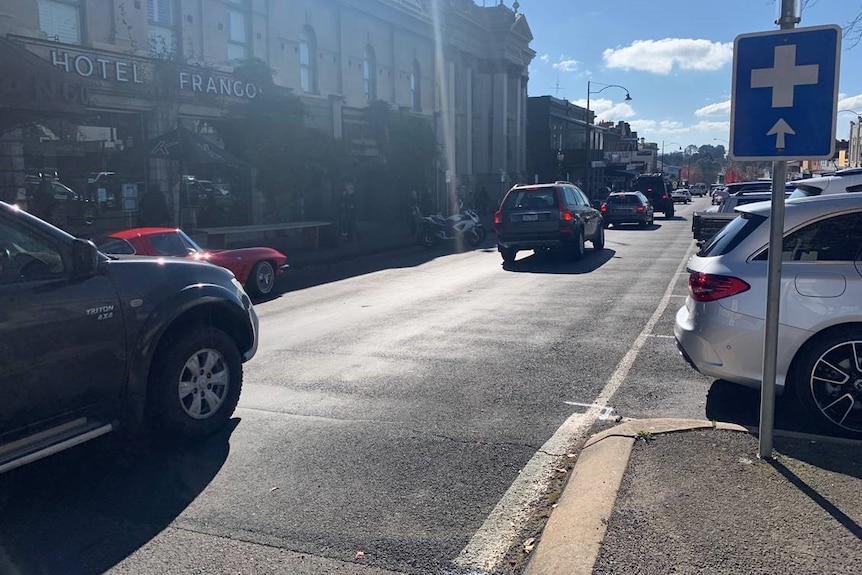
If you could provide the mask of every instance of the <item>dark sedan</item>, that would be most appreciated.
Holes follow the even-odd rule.
[[[600,207],[606,225],[616,225],[626,223],[633,223],[643,227],[654,224],[654,209],[651,203],[642,193],[635,191],[633,192],[619,192],[610,194]]]

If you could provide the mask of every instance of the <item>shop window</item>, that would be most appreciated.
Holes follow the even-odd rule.
[[[169,59],[176,55],[177,47],[174,13],[174,0],[147,0],[147,9],[149,25],[149,31],[148,38],[150,54],[155,57]]]
[[[367,101],[371,102],[377,99],[376,56],[373,48],[370,46],[366,46],[363,64],[363,81],[364,93]]]
[[[249,58],[251,54],[249,43],[249,37],[250,17],[247,4],[244,0],[229,0],[228,7],[228,60],[244,60]]]
[[[317,59],[314,57],[317,52],[316,37],[313,30],[308,26],[304,26],[301,32],[299,49],[300,63],[300,78],[302,90],[307,93],[317,93]]]
[[[412,106],[413,110],[418,112],[422,110],[421,99],[421,69],[418,61],[414,61],[410,78],[411,98]]]
[[[41,31],[46,34],[49,39],[64,43],[81,44],[81,35],[80,0],[39,0],[39,21]]]

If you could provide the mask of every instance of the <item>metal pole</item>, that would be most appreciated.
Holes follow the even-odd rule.
[[[785,209],[785,188],[787,169],[787,162],[784,160],[772,162],[772,191],[770,221],[770,233],[767,276],[767,298],[761,396],[758,458],[771,460],[773,447],[774,416],[778,336],[780,312],[781,260],[783,248],[783,233]],[[782,0],[780,17],[778,21],[781,29],[792,29],[799,22],[798,11],[798,0]]]
[[[591,159],[590,116],[590,99],[591,83],[588,79],[587,94],[587,100],[585,120],[585,134],[586,132],[585,153],[586,160],[585,167],[586,189],[584,190],[589,196],[590,192],[590,175]]]

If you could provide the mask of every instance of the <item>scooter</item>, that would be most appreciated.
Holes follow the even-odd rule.
[[[417,214],[419,235],[418,240],[420,245],[427,248],[431,248],[441,243],[452,241],[475,248],[485,240],[487,233],[476,212],[470,209],[462,208],[460,212],[447,218],[439,214],[424,216]]]

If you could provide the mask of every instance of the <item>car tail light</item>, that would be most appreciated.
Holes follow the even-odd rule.
[[[502,215],[500,211],[498,211],[494,214],[494,218],[493,222],[496,226],[497,225],[502,223]]]
[[[740,294],[750,289],[750,285],[739,278],[699,272],[691,272],[689,279],[689,291],[692,297],[695,301],[704,302],[714,301]]]
[[[651,192],[654,190],[650,187],[648,187],[647,190],[647,192]]]
[[[636,207],[636,211],[639,212],[643,212],[645,208],[641,205],[639,205]]]
[[[568,222],[573,220],[573,215],[570,211],[561,210],[559,213],[559,220],[564,221]]]
[[[662,199],[668,199],[668,198],[667,194],[662,194]]]
[[[600,207],[600,211],[603,212],[603,213],[608,211],[608,208],[607,204],[603,203],[602,203]]]

